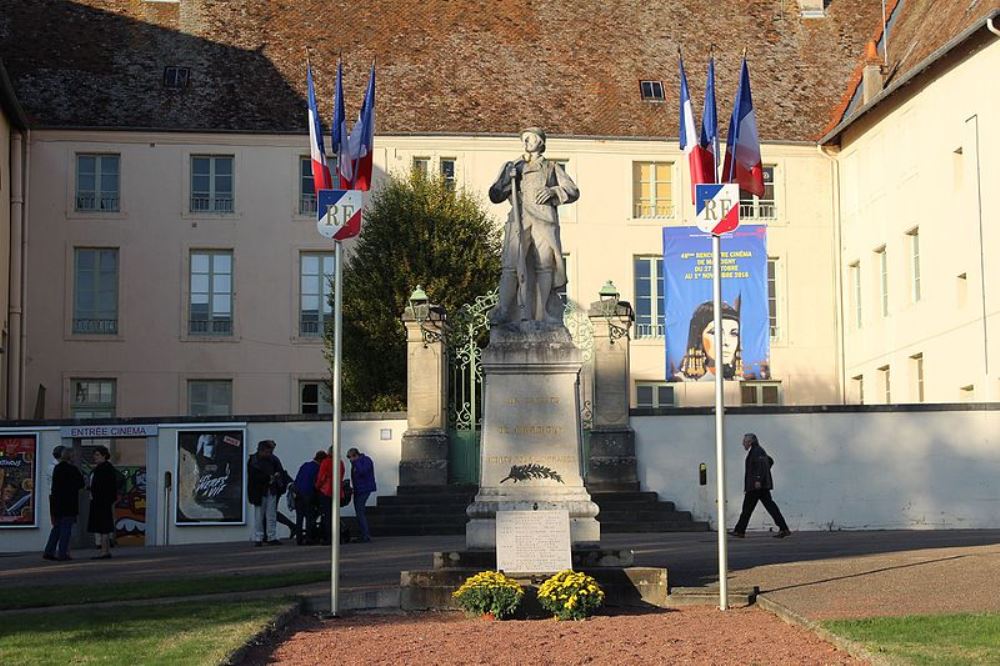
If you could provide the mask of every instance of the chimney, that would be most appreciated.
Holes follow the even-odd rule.
[[[882,61],[878,53],[875,41],[872,40],[867,43],[865,54],[865,62],[862,74],[862,105],[867,104],[877,96],[883,89],[883,78]]]
[[[825,18],[825,4],[824,0],[797,0],[800,8],[800,16],[803,18]]]

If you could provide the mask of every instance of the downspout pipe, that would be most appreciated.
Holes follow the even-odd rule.
[[[845,346],[845,333],[842,254],[842,234],[839,162],[835,156],[828,153],[822,144],[817,144],[817,152],[830,161],[832,176],[832,195],[834,242],[834,258],[835,262],[834,271],[836,288],[835,303],[835,308],[837,359],[840,404],[847,404],[847,388]]]
[[[27,149],[26,132],[14,131],[11,138],[11,167],[10,176],[11,188],[10,211],[10,257],[8,331],[8,357],[7,361],[8,385],[6,412],[9,419],[23,418],[22,399],[23,390],[22,381],[23,333],[23,252],[25,219],[24,214],[25,165]]]
[[[996,36],[1000,37],[1000,29],[997,29],[994,24],[994,17],[991,16],[986,19],[986,26],[988,30]]]

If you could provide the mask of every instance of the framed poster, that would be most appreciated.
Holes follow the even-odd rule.
[[[178,526],[221,525],[244,525],[246,500],[244,479],[246,463],[245,429],[203,429],[198,430],[182,430],[177,433],[175,475],[176,487],[174,524]]]
[[[37,491],[38,469],[38,433],[20,434],[0,435],[0,528],[36,528],[38,524],[38,500]]]

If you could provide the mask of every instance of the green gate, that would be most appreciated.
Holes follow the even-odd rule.
[[[449,381],[448,418],[449,440],[449,483],[478,485],[480,470],[480,448],[483,386],[482,351],[489,339],[489,312],[497,303],[499,293],[495,290],[458,309],[457,313],[449,318],[447,344]],[[581,460],[581,473],[586,479],[587,461],[589,454],[589,436],[592,423],[593,329],[586,311],[582,310],[571,301],[567,301],[564,316],[564,322],[575,343],[582,351],[583,367],[580,378],[581,421],[583,429]]]

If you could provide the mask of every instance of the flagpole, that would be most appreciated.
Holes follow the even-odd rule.
[[[340,502],[341,483],[340,474],[341,446],[341,413],[342,397],[341,384],[342,362],[342,243],[338,240],[334,240],[335,253],[334,258],[334,351],[332,385],[332,452],[333,464],[331,470],[333,482],[331,521],[331,566],[330,613],[332,617],[338,617],[339,606]]]
[[[715,415],[717,482],[717,524],[719,583],[719,609],[725,611],[728,607],[728,562],[726,516],[725,456],[724,452],[725,430],[722,337],[721,292],[721,241],[720,236],[713,234],[712,239],[713,265],[714,348],[715,364]],[[713,145],[714,174],[717,181],[719,174],[719,149]],[[710,57],[714,57],[714,49]]]

